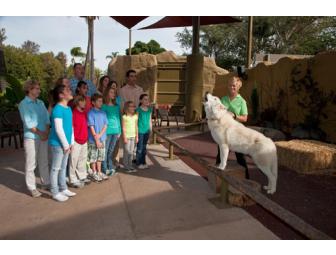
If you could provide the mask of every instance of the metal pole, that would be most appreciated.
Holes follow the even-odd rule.
[[[252,58],[252,48],[253,30],[253,16],[249,16],[248,23],[248,38],[247,53],[247,57],[246,68],[249,68],[251,66]]]
[[[193,16],[192,19],[193,33],[192,50],[192,54],[199,54],[199,43],[200,25],[200,17],[198,16]]]
[[[129,54],[127,55],[131,55],[131,51],[132,43],[131,44],[132,37],[132,33],[130,28],[129,30]]]

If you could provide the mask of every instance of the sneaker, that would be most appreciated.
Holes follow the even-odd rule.
[[[65,189],[67,190],[64,190],[60,193],[63,195],[68,197],[72,197],[76,195],[76,193],[69,191],[71,190]]]
[[[112,170],[108,170],[110,171],[110,175],[108,176],[112,176],[118,173],[117,172],[115,169],[110,169]]]
[[[31,191],[31,196],[35,198],[39,197],[43,194],[36,189]]]
[[[141,164],[136,167],[139,169],[145,169],[145,166]]]
[[[106,174],[102,173],[100,173],[100,178],[103,180],[107,180],[108,178],[108,176]]]
[[[94,173],[92,176],[92,177],[95,182],[99,182],[102,181],[102,180],[99,175],[98,173]]]
[[[70,183],[70,185],[68,186],[75,188],[83,188],[84,187],[84,183],[80,181],[74,183]]]
[[[61,193],[57,193],[57,194],[52,196],[53,199],[59,202],[64,202],[68,200],[68,197],[66,196]]]
[[[126,171],[128,173],[133,173],[138,171],[134,168],[132,167],[131,167],[127,168]]]
[[[146,164],[144,164],[143,167],[143,169],[149,169],[149,166]]]
[[[80,180],[83,184],[87,185],[91,183],[91,180],[87,178]]]

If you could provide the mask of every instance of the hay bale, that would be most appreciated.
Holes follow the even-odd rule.
[[[228,203],[234,206],[242,207],[247,206],[251,206],[257,203],[245,194],[241,192],[235,188],[231,186],[229,186],[228,197]],[[244,180],[244,182],[250,186],[252,188],[260,192],[261,192],[261,185],[258,183],[252,180]]]
[[[336,168],[336,146],[332,144],[329,144],[317,141],[309,140],[293,140],[287,141],[276,142],[277,152],[279,165],[295,170],[297,172],[305,174],[323,173],[322,169],[323,170],[328,170]]]

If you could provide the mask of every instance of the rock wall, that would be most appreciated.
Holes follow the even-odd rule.
[[[336,51],[331,51],[318,54],[312,58],[300,59],[290,58],[286,57],[279,60],[276,64],[260,63],[255,67],[247,70],[248,79],[243,81],[243,85],[240,92],[242,96],[246,99],[250,114],[252,111],[251,94],[254,87],[256,87],[259,95],[259,108],[260,112],[271,107],[279,107],[279,112],[286,121],[287,119],[290,129],[297,124],[302,122],[307,111],[297,104],[299,97],[293,94],[291,88],[293,76],[292,72],[294,69],[302,73],[295,76],[295,79],[302,77],[307,73],[307,67],[311,67],[313,80],[318,83],[318,88],[325,93],[332,91],[336,91]],[[328,117],[327,119],[322,118],[320,128],[327,133],[327,140],[336,143],[336,106],[329,102],[324,110]],[[226,85],[228,80],[234,73],[231,73],[217,77],[216,86],[214,90],[214,94],[220,97],[227,94],[227,90]],[[300,94],[300,98],[304,98],[310,96],[307,94]],[[278,93],[281,91],[283,92],[283,97]]]
[[[157,81],[157,66],[159,62],[168,62],[172,63],[177,62],[186,62],[186,56],[177,56],[173,51],[167,51],[156,55],[147,54],[147,53],[137,55],[127,56],[119,56],[113,59],[109,64],[108,69],[108,73],[109,77],[117,81],[120,88],[126,81],[125,74],[127,70],[132,69],[137,70],[137,84],[143,88],[145,92],[149,93],[151,98],[154,98],[155,89]],[[219,77],[229,73],[228,71],[217,66],[214,60],[208,57],[204,57],[203,82],[203,92],[207,91],[212,92],[216,84],[218,85]]]
[[[157,80],[157,60],[155,55],[149,54],[138,54],[140,55],[124,56],[118,56],[112,60],[109,64],[108,69],[108,76],[113,80],[117,81],[119,87],[123,86],[126,81],[126,72],[130,69],[134,69],[137,73],[137,84],[143,88],[145,92],[149,94],[152,97],[154,87]]]

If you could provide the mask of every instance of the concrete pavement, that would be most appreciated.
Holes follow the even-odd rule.
[[[278,239],[275,235],[242,209],[232,207],[225,209],[217,209],[208,199],[215,196],[209,187],[207,182],[181,160],[168,160],[167,150],[161,145],[148,145],[148,161],[150,169],[131,174],[122,172],[106,181],[100,184],[93,183],[81,189],[71,189],[78,194],[65,203],[58,203],[50,199],[49,193],[44,191],[43,198],[31,198],[26,191],[23,172],[24,162],[23,150],[5,149],[0,149],[0,239]]]

